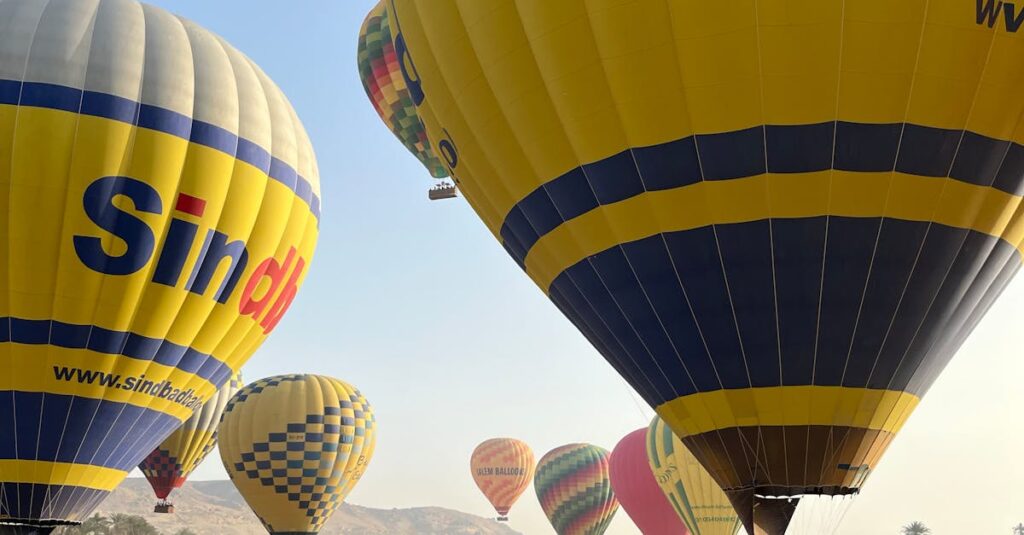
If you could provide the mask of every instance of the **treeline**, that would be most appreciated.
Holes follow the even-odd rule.
[[[54,531],[53,535],[165,535],[159,530],[153,526],[144,518],[140,516],[123,514],[113,514],[109,517],[105,517],[97,513],[78,526],[71,526],[60,528]],[[185,528],[177,531],[171,535],[198,535],[190,529]]]

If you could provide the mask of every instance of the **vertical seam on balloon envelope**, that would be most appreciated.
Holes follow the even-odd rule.
[[[566,275],[573,284],[579,294],[591,309],[594,317],[601,321],[608,333],[614,338],[616,342],[622,349],[622,354],[627,355],[633,363],[632,369],[627,366],[622,366],[620,362],[619,366],[612,366],[617,368],[615,369],[621,370],[630,375],[636,377],[633,370],[638,370],[640,374],[647,382],[651,387],[653,391],[658,391],[654,384],[643,369],[638,366],[632,352],[627,349],[625,344],[620,340],[617,334],[611,329],[606,320],[597,310],[591,302],[590,298],[583,292],[572,274],[566,272]],[[551,97],[551,92],[548,86],[547,79],[543,71],[540,66],[536,61],[536,51],[534,50],[532,41],[527,40],[530,47],[530,56],[541,80],[544,85],[548,103],[552,109],[556,112],[554,115],[562,126],[562,134],[566,137],[565,141],[567,146],[572,146],[571,142],[568,138],[565,129],[564,122],[561,117],[557,112],[558,109]],[[564,220],[565,218],[558,206],[554,202],[544,185],[542,187],[545,193],[552,205],[559,214],[559,217]],[[513,20],[519,20],[524,36],[528,37],[529,35],[523,22],[521,17],[513,17]],[[527,217],[527,221],[536,233],[536,228]],[[593,191],[593,186],[589,184],[589,179],[586,180],[591,189],[591,193],[595,195]],[[596,273],[596,270],[591,263],[590,266]],[[566,305],[576,307],[566,301]],[[514,5],[514,8],[518,11],[518,6]],[[653,359],[648,349],[648,355]],[[577,155],[576,161],[580,161]],[[636,333],[635,327],[632,332]],[[584,321],[581,314],[581,321]]]
[[[761,119],[761,136],[764,168],[766,174],[770,173],[767,138],[768,133],[765,124],[764,61],[761,40],[761,20],[758,0],[753,0],[755,44],[757,50],[758,84]],[[772,219],[771,198],[769,193],[771,180],[764,180],[764,200],[767,212],[769,247],[771,264],[773,312],[775,326],[777,359],[780,363],[779,384],[783,382],[781,361],[782,357],[779,323],[778,298],[775,259],[774,228]],[[757,470],[756,466],[760,464],[763,433],[760,418],[757,418],[757,444],[753,452],[755,463],[750,476],[752,480],[756,478]],[[746,364],[746,354],[739,320],[734,306],[731,306],[737,329],[737,337],[740,341],[741,354]],[[730,296],[730,305],[732,300],[724,257],[719,246],[719,253],[722,260],[723,274],[726,279],[726,286]],[[788,476],[787,446],[784,431],[782,437],[783,458]],[[766,457],[763,469],[768,482],[772,484],[774,480]],[[749,363],[747,363],[748,380],[753,388],[753,382],[750,376]],[[716,244],[718,242],[718,235],[715,229]]]
[[[85,52],[85,63],[82,67],[81,74],[81,82],[83,90],[78,93],[78,110],[81,111],[84,95],[84,88],[88,78],[89,60],[92,44],[92,38],[99,12],[99,5],[94,5],[91,10],[91,21],[85,26],[89,32],[88,36],[83,36],[81,43],[86,43],[90,50]],[[81,125],[81,114],[74,117],[75,130],[71,140],[72,153],[69,157],[64,175],[64,205],[67,206],[70,193],[69,181],[70,182],[75,159],[75,148],[77,144],[79,129]],[[52,511],[60,497],[60,492],[64,490],[64,486],[51,499],[49,486],[46,487],[44,502],[40,507],[41,516],[45,516]],[[35,452],[33,457],[38,461],[41,434],[41,430],[43,425],[42,418],[47,399],[46,392],[42,392],[39,413],[39,422],[37,427]],[[37,26],[36,31],[33,35],[26,61],[26,75],[27,77],[28,66],[32,60],[32,51],[35,47],[39,26]],[[61,235],[63,236],[65,217],[61,214]],[[48,480],[52,480],[53,470],[57,467],[51,464]],[[32,485],[31,500],[35,499],[35,481]],[[53,350],[51,345],[47,351],[47,356],[51,358]],[[60,264],[60,251],[57,243],[58,269]],[[78,464],[78,451],[72,463]],[[35,504],[30,501],[30,511],[35,509]],[[43,15],[40,19],[40,27],[46,12],[44,9]],[[59,268],[54,275],[59,279],[60,275]],[[55,303],[51,301],[50,307],[51,313]],[[52,332],[52,323],[51,322],[51,332],[47,335],[48,341]],[[13,190],[14,184],[12,175],[11,185]],[[65,417],[65,429],[68,421]],[[91,420],[87,429],[91,427]],[[53,281],[55,286],[58,281]]]
[[[252,340],[251,344],[243,349],[238,349],[245,341],[247,336],[263,328],[259,323],[253,322],[250,326],[246,335],[240,338],[239,345],[234,350],[237,359],[242,355],[251,355],[262,342],[259,334]],[[296,116],[292,114],[292,120],[286,125],[281,126],[291,128],[296,140],[296,165],[300,165],[302,154],[301,143],[307,140]],[[298,235],[297,247],[301,248],[305,241],[312,236],[311,232],[318,232],[318,225],[313,225],[307,218],[305,226]],[[282,239],[289,230],[289,226],[295,222],[290,220],[288,224],[282,226],[281,235],[275,256],[286,252],[286,242]],[[296,281],[296,285],[305,281],[312,258],[312,253],[310,259],[304,265],[305,270]],[[289,215],[294,212],[296,206],[294,198],[289,208]],[[270,187],[269,180],[266,188],[261,203],[266,201],[266,193]],[[240,323],[244,325],[243,317],[239,316],[233,326]],[[264,95],[269,90],[274,92],[275,87],[264,87]],[[278,295],[282,296],[287,289],[283,287]],[[259,213],[253,225],[259,222]],[[295,262],[296,270],[298,265],[298,258]],[[281,93],[282,100],[285,97]],[[289,245],[288,250],[293,247]],[[223,339],[218,344],[223,343]]]
[[[240,161],[238,154],[243,139],[240,135],[235,137],[235,147],[232,154],[227,154],[231,159],[231,169],[227,178],[228,185],[225,189],[223,202],[216,221],[212,223],[211,228],[220,228],[219,222],[223,220],[224,215],[227,210],[233,187],[236,183],[236,174]],[[182,289],[188,292],[179,303],[175,317],[168,327],[168,334],[175,330],[175,326],[181,318],[181,314],[191,301],[193,295],[190,290],[192,280],[205,261],[206,257],[209,253],[209,249],[202,247],[196,259],[192,273]],[[232,96],[237,101],[239,114],[237,127],[241,129],[242,106],[246,105],[241,100],[237,86],[239,80],[234,71],[234,67],[226,46],[222,40],[215,38],[211,41],[217,44],[217,51],[224,55],[224,62],[231,71],[230,76],[235,80],[236,90]],[[195,331],[188,343],[190,348],[195,341],[201,337],[204,329],[208,328],[207,319],[217,311],[218,304],[212,304],[207,311],[207,317]],[[185,171],[192,153],[192,141],[186,148],[183,164],[175,190],[175,198],[180,195]],[[201,386],[198,375],[193,375],[181,388],[186,389]],[[214,383],[215,390],[209,399],[215,399],[220,389],[230,382],[230,376],[221,384]],[[224,275],[224,281],[228,281],[236,269],[241,269],[241,266],[232,264]],[[269,168],[259,170],[269,175],[263,192],[270,187]],[[193,131],[197,122],[195,118],[194,100],[192,117]],[[186,28],[185,34],[191,46],[192,41]],[[247,242],[255,227],[255,223],[249,234],[243,242]],[[210,362],[209,358],[202,364],[203,368]],[[193,62],[193,77],[197,76]],[[201,411],[202,407],[195,409],[196,414]],[[201,98],[198,92],[193,99]],[[212,344],[213,349],[216,350],[218,344]],[[236,321],[240,320],[243,316],[239,315]],[[197,54],[194,47],[193,55]],[[224,365],[230,366],[225,360]],[[219,264],[223,259],[218,259]],[[211,351],[211,359],[212,355],[215,351]]]
[[[993,29],[991,36],[985,62],[978,74],[977,84],[973,94],[970,107],[964,121],[964,127],[946,173],[947,178],[951,175],[965,135],[976,105],[978,96],[980,92],[991,58],[992,52],[995,47],[996,39],[996,34]],[[889,381],[890,387],[902,367],[903,363],[913,346],[914,339],[916,340],[922,326],[926,322],[932,308],[949,274],[955,265],[958,257],[963,250],[964,245],[966,244],[969,233],[964,233],[957,254],[952,257],[950,264],[937,287],[936,293],[932,297],[925,312],[921,316],[921,320],[917,327],[913,336],[902,356]],[[913,273],[920,258],[920,254],[924,247],[924,243],[933,224],[930,221],[922,239],[922,245],[910,271]],[[882,343],[879,347],[879,352],[875,360],[876,367],[892,327],[895,322],[895,313],[891,322]],[[944,181],[943,188],[935,202],[935,211],[942,202],[946,184]],[[887,420],[891,419],[894,411],[898,409],[895,404],[890,408]],[[882,435],[878,433],[872,442],[873,446],[868,451],[872,449]],[[924,360],[920,360],[916,363],[915,372],[920,366]],[[910,277],[904,289],[904,294],[910,283]],[[874,373],[874,366],[872,372],[869,376],[868,380],[869,382]],[[902,411],[907,411],[909,407],[902,407]],[[903,293],[901,294],[900,303],[902,304]],[[1022,116],[1018,116],[1018,124]],[[993,183],[995,179],[995,175],[993,175]],[[897,311],[899,311],[899,305],[897,305]],[[1006,152],[1003,157],[1005,161]],[[927,25],[927,18],[924,23]],[[935,340],[931,345],[934,346]]]
[[[689,312],[699,335],[710,365],[715,374],[720,386],[724,388],[721,378],[713,357],[711,349],[707,342],[704,332],[676,264],[676,259],[666,240],[663,232],[661,238],[662,243],[666,250],[675,276],[685,300]],[[674,24],[669,23],[669,28],[673,41],[674,55],[676,59],[675,67],[681,81],[683,80],[682,57],[679,53],[679,40],[676,34]],[[693,136],[696,161],[701,183],[705,181],[698,136],[695,130]],[[725,441],[720,430],[716,434],[729,461],[730,465],[735,466],[732,455],[725,446]],[[707,438],[702,436],[699,440],[704,443],[706,449],[705,456],[713,449],[707,442]],[[671,14],[674,4],[668,4],[670,22],[676,20]],[[684,98],[684,109],[689,112],[691,107],[688,99]],[[690,113],[691,122],[692,125],[692,113]]]
[[[876,257],[884,226],[892,191],[892,183],[897,169],[907,122],[909,115],[914,88],[916,84],[926,29],[930,0],[926,0],[922,10],[921,28],[916,49],[915,58],[906,99],[903,118],[886,190],[886,195],[877,229],[876,235],[863,286],[856,317],[851,333],[847,354],[839,384],[845,383],[845,378],[860,324],[865,299],[874,269]],[[850,430],[848,429],[839,443],[844,443],[849,435]],[[824,470],[824,457],[822,469]]]
[[[31,56],[32,45],[36,39],[45,9],[49,4],[49,0],[39,3],[38,17],[35,22],[35,27],[32,31],[29,46],[25,56],[25,62],[22,72],[21,79],[23,80],[27,77],[29,61]],[[13,127],[11,131],[11,154],[13,154],[16,147],[16,134],[18,126],[21,108],[16,106]],[[8,232],[13,219],[10,207],[10,194],[14,188],[14,182],[9,180],[6,212]],[[18,376],[14,367],[13,347],[9,344],[2,344],[8,353],[9,371],[11,377]],[[5,298],[9,308],[11,303],[12,276],[9,267],[6,271],[8,294]],[[11,391],[12,422],[17,429],[17,406],[14,391]],[[16,456],[19,449],[17,433],[11,435]],[[8,173],[9,177],[13,176],[15,161],[11,158]],[[21,513],[20,491],[15,497],[17,504],[17,511]],[[7,252],[8,258],[12,258],[11,241],[7,241]],[[24,88],[23,81],[19,86],[18,101],[20,102]],[[13,510],[6,500],[0,505],[5,506],[9,514]],[[9,319],[7,323],[8,337],[10,337],[11,325]]]
[[[489,230],[500,241],[500,220],[489,225],[490,218],[499,218],[498,212],[489,194],[490,188],[476,188],[473,180],[466,183],[460,183],[459,188],[484,221]],[[478,137],[469,120],[470,115],[465,113],[459,106],[461,99],[456,97],[447,83],[440,63],[435,66],[442,83],[436,88],[430,88],[431,91],[443,91],[449,96],[447,104],[456,112],[474,138]],[[492,167],[486,160],[479,162],[487,173],[474,173],[471,162],[460,156],[458,163],[458,168],[470,170],[468,174],[472,177],[481,177],[488,175],[495,177],[500,177],[500,172]],[[434,110],[434,100],[427,98],[417,106],[417,112],[422,117],[432,115],[436,117]],[[391,0],[392,8],[389,13],[394,16],[395,26],[398,30],[394,35],[398,35],[402,32],[397,10],[394,6],[394,0]],[[430,34],[425,27],[421,27],[424,35],[424,43],[432,57],[434,48],[430,41]],[[504,188],[504,184],[496,178],[492,178],[490,184]],[[410,9],[418,12],[419,8],[415,3],[410,3]],[[408,51],[410,59],[413,52]],[[400,62],[405,60],[399,57]]]
[[[633,147],[636,145],[631,141],[619,108],[619,101],[605,67],[605,56],[602,52],[600,41],[594,32],[594,19],[588,4],[585,8],[588,18],[590,33],[595,47],[602,59],[599,63],[612,101],[615,105],[618,122],[631,161],[639,179],[644,192],[649,191],[641,169],[636,159]],[[648,291],[632,263],[630,256],[624,247],[620,243],[617,248],[629,267],[637,286],[644,296],[645,300],[653,315],[657,320],[666,341],[672,349],[695,390],[696,385],[691,373],[674,341],[651,299]],[[662,375],[673,392],[674,397],[679,397],[679,393],[674,387],[673,379],[668,376],[650,349],[648,349],[652,361]],[[590,261],[591,266],[595,273],[602,281],[611,298],[618,303],[597,267]],[[620,306],[619,308],[642,344],[646,347],[636,329],[629,320],[627,316]],[[615,220],[606,216],[603,221],[613,230],[615,226]],[[672,30],[671,19],[667,19],[668,35],[674,39],[674,34]],[[662,235],[662,244],[671,262],[671,253]],[[586,165],[581,165],[580,168],[589,181],[589,177],[586,172]],[[680,85],[682,88],[682,77],[677,65],[677,73],[679,77]],[[685,298],[686,292],[680,280],[680,285]],[[591,187],[592,192],[597,199],[597,192]],[[657,211],[652,212],[657,218]],[[688,297],[687,302],[689,307]]]
[[[723,279],[735,330],[736,339],[739,345],[740,355],[743,361],[748,383],[752,388],[749,367],[744,350],[737,317],[729,286],[728,277],[722,252],[716,225],[712,223],[711,227]],[[701,182],[707,182],[700,146],[700,137],[695,132],[694,143],[696,150],[696,156]],[[746,448],[742,448],[741,452],[744,456],[745,461],[751,470],[750,479],[756,474],[757,458],[756,451],[752,464]],[[723,450],[734,470],[739,476],[738,467],[732,459],[732,455],[726,447],[723,436],[718,434],[723,443]],[[746,441],[738,429],[735,432],[741,444]],[[710,204],[709,200],[705,191],[705,204]]]
[[[830,231],[833,185],[834,181],[839,114],[842,90],[842,78],[845,44],[846,0],[842,0],[839,20],[840,28],[838,40],[839,45],[837,58],[836,93],[832,141],[832,148],[830,158],[830,167],[828,175],[828,183],[826,211],[819,284],[818,291],[818,302],[816,311],[814,344],[812,357],[811,384],[815,384],[817,368],[817,362],[821,330],[821,314],[825,288],[824,284]],[[806,434],[804,449],[804,466],[803,475],[806,482],[810,448],[810,430]],[[780,351],[780,378],[782,373],[781,355]]]
[[[134,151],[130,149],[133,147],[138,134],[139,122],[142,103],[141,105],[141,99],[138,104],[140,111],[136,111],[135,120],[131,126],[131,140],[126,152],[129,156],[129,161],[134,158]],[[108,453],[107,462],[112,454],[124,444],[125,440],[135,432],[136,427],[142,419],[142,413],[130,424],[130,426],[127,431],[120,435],[118,442],[119,447]],[[139,67],[142,72],[139,82],[138,92],[141,97],[144,88],[146,76],[145,70],[146,54],[146,48],[144,43],[143,50],[142,64]],[[129,328],[135,321],[138,311],[138,304],[142,303],[147,293],[144,286],[139,292],[137,296],[136,307],[129,322]],[[119,463],[129,454],[129,450],[136,449],[139,443],[147,433],[138,433],[133,442],[133,448],[128,448],[121,452]],[[146,23],[148,22],[143,11],[143,31],[147,33],[151,30]],[[162,412],[152,408],[154,399],[150,398],[144,408],[158,412]],[[179,173],[183,172],[188,156],[186,147],[186,152],[181,163],[182,167]],[[157,420],[151,420],[146,427],[147,432],[157,423]],[[155,263],[151,262],[152,266],[146,270],[147,278],[149,278],[149,274],[155,269]],[[100,287],[99,295],[104,293],[103,287],[106,285],[106,281],[102,281]],[[128,342],[128,336],[122,342],[122,351]],[[123,410],[115,416],[115,422],[121,418]],[[176,196],[180,186],[180,182],[175,187]],[[160,231],[161,235],[168,224],[169,220]],[[93,324],[95,324],[96,316],[97,307],[94,316]],[[153,363],[146,367],[147,372]],[[182,354],[178,362],[183,358],[185,353]],[[208,358],[213,358],[211,354]]]

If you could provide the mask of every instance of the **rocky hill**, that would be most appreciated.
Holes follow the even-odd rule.
[[[156,514],[152,512],[155,499],[147,482],[139,477],[126,480],[96,511],[102,514],[122,513],[142,516],[164,533],[169,535],[186,526],[198,535],[252,535],[264,532],[258,520],[229,481],[207,481],[191,482],[171,495],[177,509],[174,514]],[[521,535],[506,526],[492,520],[438,507],[382,510],[343,504],[320,533],[324,535]]]

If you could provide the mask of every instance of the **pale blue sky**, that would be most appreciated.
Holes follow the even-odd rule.
[[[376,0],[276,2],[268,0],[159,0],[154,3],[193,20],[219,34],[256,61],[283,88],[306,125],[318,155],[323,191],[323,215],[319,245],[307,282],[283,322],[242,371],[248,381],[275,373],[308,372],[332,375],[357,385],[375,406],[380,427],[378,448],[369,470],[349,501],[373,507],[443,506],[486,516],[493,514],[469,478],[468,456],[477,443],[492,436],[514,436],[530,442],[538,458],[553,447],[570,442],[589,442],[611,449],[623,435],[645,424],[652,411],[639,407],[625,384],[508,257],[463,200],[427,202],[428,175],[382,125],[364,95],[355,64],[356,38],[362,19]],[[909,520],[924,520],[937,533],[1010,533],[1010,526],[1024,518],[1024,466],[1019,451],[1024,435],[1018,428],[1024,393],[1016,384],[1024,371],[1015,320],[1024,314],[1024,284],[1015,282],[918,409],[845,519],[844,534],[891,534]],[[552,534],[530,488],[513,510],[511,526],[528,535]],[[216,453],[193,476],[198,479],[226,478]],[[621,510],[608,535],[638,534]]]

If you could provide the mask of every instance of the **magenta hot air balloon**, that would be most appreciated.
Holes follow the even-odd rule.
[[[690,533],[668,500],[657,482],[649,464],[646,444],[647,428],[641,428],[626,435],[615,447],[610,457],[610,480],[612,488],[622,507],[644,535],[686,535]]]

